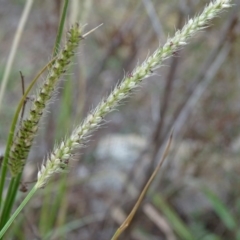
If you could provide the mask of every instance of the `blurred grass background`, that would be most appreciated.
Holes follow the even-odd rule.
[[[224,13],[217,19],[204,32],[199,34],[183,49],[175,53],[154,76],[144,82],[141,87],[119,109],[108,116],[103,128],[94,133],[86,147],[74,157],[77,161],[72,161],[69,173],[54,180],[34,198],[10,231],[15,235],[14,239],[110,239],[114,231],[129,211],[159,158],[170,130],[174,125],[175,139],[171,154],[154,184],[131,226],[121,239],[153,240],[158,239],[172,240],[177,239],[188,240],[202,239],[207,240],[240,239],[239,225],[240,213],[239,191],[240,187],[240,126],[240,73],[239,66],[240,46],[239,1],[235,1],[235,7],[229,13]],[[207,1],[185,0],[171,0],[167,1],[147,0],[121,1],[111,0],[70,0],[66,28],[73,22],[77,21],[84,25],[87,31],[103,23],[99,29],[87,37],[79,49],[73,65],[69,68],[45,117],[26,166],[22,187],[29,188],[43,159],[57,141],[67,135],[101,99],[109,93],[125,74],[129,74],[136,64],[143,61],[159,44],[163,45],[168,37],[173,35],[176,29],[181,28],[188,19],[202,10]],[[0,123],[0,151],[4,152],[7,135],[15,108],[22,94],[20,71],[24,74],[26,86],[39,70],[51,57],[58,27],[60,14],[63,1],[39,1],[35,0],[18,47],[2,104]],[[12,42],[25,2],[17,0],[0,0],[0,81],[1,81]],[[19,197],[19,202],[23,197],[23,192]]]

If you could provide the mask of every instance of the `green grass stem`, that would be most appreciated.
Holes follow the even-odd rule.
[[[34,186],[28,194],[25,199],[24,199],[16,210],[8,221],[1,230],[0,233],[0,238],[2,238],[11,225],[15,219],[26,205],[33,196],[37,190],[38,189]]]
[[[53,51],[53,57],[54,57],[58,54],[59,50],[59,47],[62,37],[63,30],[66,18],[67,11],[69,2],[69,0],[65,0],[64,3],[63,10],[61,15],[60,22],[57,35]]]

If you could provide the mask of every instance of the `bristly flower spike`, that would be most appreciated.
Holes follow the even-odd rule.
[[[56,89],[57,83],[61,76],[66,70],[82,37],[81,36],[81,30],[78,24],[74,24],[70,29],[67,34],[67,38],[66,43],[62,51],[58,54],[54,63],[49,70],[49,74],[36,95],[36,97],[32,104],[28,117],[24,120],[23,120],[21,125],[15,136],[10,152],[9,160],[8,164],[12,175],[15,176],[22,171],[23,167],[25,163],[32,144],[34,138],[38,129],[39,121],[47,104],[52,96],[55,89]]]
[[[190,19],[182,29],[177,31],[174,37],[168,40],[163,47],[160,47],[139,66],[137,66],[131,74],[126,76],[123,80],[110,94],[108,98],[103,100],[95,109],[92,113],[88,115],[83,123],[74,130],[71,136],[60,144],[60,146],[54,148],[53,153],[49,155],[44,166],[43,165],[38,174],[38,180],[35,187],[39,188],[43,187],[52,175],[57,172],[61,172],[63,168],[68,166],[64,162],[71,157],[70,155],[74,149],[81,146],[82,142],[84,142],[89,135],[90,132],[99,126],[104,116],[115,108],[121,100],[125,99],[133,89],[137,87],[142,80],[147,77],[153,75],[153,71],[161,66],[163,61],[170,57],[183,46],[185,46],[190,38],[198,31],[206,28],[208,22],[219,14],[224,9],[231,7],[231,0],[215,0],[207,5],[201,14],[192,19]]]

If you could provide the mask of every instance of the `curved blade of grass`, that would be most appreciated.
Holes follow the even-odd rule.
[[[218,236],[214,234],[208,234],[208,235],[203,237],[203,238],[200,239],[202,240],[220,240],[222,239]]]
[[[160,209],[167,218],[172,227],[178,236],[183,240],[194,240],[196,239],[185,224],[179,217],[175,211],[168,205],[166,201],[164,201],[163,197],[160,196],[160,194],[154,194],[152,199],[155,206]]]
[[[53,51],[53,57],[55,57],[58,53],[59,49],[58,45],[59,47],[61,40],[64,26],[66,17],[67,10],[69,2],[69,0],[65,0],[64,3],[63,10],[61,16],[60,22],[57,35]]]
[[[20,39],[22,35],[23,29],[24,27],[33,3],[33,0],[28,0],[25,5],[17,30],[15,34],[12,46],[10,52],[7,62],[6,69],[5,67],[4,75],[2,81],[2,83],[0,89],[0,111],[1,109],[1,105],[3,97],[5,90],[12,66],[13,62]]]
[[[227,228],[231,231],[232,231],[237,228],[237,224],[233,216],[229,210],[228,208],[214,192],[209,189],[205,187],[205,188],[202,189],[203,192],[212,205],[216,213]]]
[[[191,225],[190,223],[189,229],[191,233],[194,233],[195,239],[200,240],[224,240],[222,239],[222,235],[220,236],[216,233],[211,231],[214,229],[209,229],[205,221],[202,221],[201,214],[199,219],[199,217],[195,218],[195,216],[191,221]]]
[[[37,190],[37,188],[35,187],[33,187],[26,197],[21,203],[20,205],[16,210],[8,221],[1,230],[0,233],[0,238],[2,238],[15,219],[22,210],[32,197],[35,193]]]
[[[12,207],[14,203],[18,188],[19,184],[19,183],[21,179],[22,174],[20,174],[16,177],[11,179],[10,183],[8,187],[8,190],[6,198],[4,203],[1,220],[0,226],[0,230],[1,229],[9,218]]]
[[[53,229],[44,236],[42,240],[54,239],[59,238],[65,234],[66,234],[74,230],[76,230],[82,227],[95,222],[100,221],[104,218],[104,214],[100,213],[97,214],[91,215],[90,215],[77,220],[75,220],[64,225],[58,228]]]
[[[117,230],[111,240],[117,240],[118,238],[123,232],[130,224],[138,209],[150,186],[158,172],[162,165],[164,161],[168,155],[172,140],[173,132],[172,132],[169,139],[166,147],[162,157],[154,171],[146,184],[139,197],[135,205],[130,213],[126,219],[122,224]]]

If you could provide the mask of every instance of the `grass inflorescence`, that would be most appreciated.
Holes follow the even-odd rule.
[[[63,165],[70,157],[73,150],[81,146],[81,145],[92,130],[96,129],[102,121],[106,114],[114,110],[119,103],[124,99],[127,98],[131,91],[137,87],[141,83],[143,79],[153,75],[154,71],[161,66],[162,62],[173,55],[175,51],[181,47],[186,45],[189,39],[200,30],[206,28],[208,21],[217,16],[222,10],[231,6],[230,1],[228,0],[219,0],[210,3],[199,16],[189,20],[182,30],[178,30],[173,38],[169,38],[163,47],[160,47],[139,66],[138,66],[122,80],[120,84],[116,86],[109,96],[100,103],[73,132],[71,136],[64,141],[57,147],[53,151],[49,156],[39,172],[38,177],[37,187],[42,187],[51,176],[53,173],[61,171]]]
[[[57,83],[63,73],[65,73],[67,68],[70,63],[76,49],[79,43],[82,38],[81,34],[81,30],[78,24],[76,24],[67,32],[67,40],[65,45],[62,51],[58,54],[54,63],[50,68],[48,76],[44,82],[36,95],[35,99],[32,104],[29,115],[22,123],[15,137],[11,148],[8,165],[11,172],[14,177],[23,170],[22,169],[25,163],[34,138],[38,129],[39,122],[44,111],[55,89],[56,89]]]

